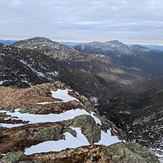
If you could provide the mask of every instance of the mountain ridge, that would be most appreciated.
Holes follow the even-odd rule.
[[[144,76],[138,77],[136,76],[138,75],[134,73],[135,69],[134,71],[128,69],[124,69],[121,65],[117,65],[116,61],[114,60],[110,60],[112,59],[108,56],[93,54],[85,52],[81,52],[79,51],[64,45],[58,44],[58,49],[55,48],[55,41],[54,43],[50,42],[51,43],[46,46],[49,50],[45,50],[45,46],[37,40],[36,42],[32,41],[34,42],[29,46],[28,44],[28,40],[24,41],[26,42],[19,42],[12,45],[15,46],[22,47],[28,48],[28,47],[43,53],[59,61],[64,65],[74,69],[83,69],[90,72],[94,75],[104,79],[107,82],[111,82],[111,83],[115,82],[121,84],[132,83],[133,83],[135,79],[136,81],[140,79],[137,78],[142,78]],[[101,65],[95,66],[97,63],[101,63]],[[132,71],[132,73],[128,73],[128,71]],[[125,48],[129,48],[126,45]],[[116,73],[117,71],[121,73]],[[105,68],[101,67],[105,66]],[[113,51],[112,54],[114,55]],[[35,38],[32,39],[35,40]]]

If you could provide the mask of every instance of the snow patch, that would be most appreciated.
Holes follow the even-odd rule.
[[[98,106],[99,105],[98,100],[98,98],[94,96],[92,96],[91,98],[90,96],[90,101],[95,105],[93,106]]]
[[[159,148],[154,148],[156,149],[151,149],[159,159],[160,163],[163,163],[163,150]]]
[[[32,86],[31,83],[30,83],[25,79],[23,79],[20,81],[26,83],[30,86]]]
[[[140,72],[142,70],[136,67],[131,67],[127,69],[138,71]]]
[[[65,132],[64,134],[65,136],[65,140],[51,141],[46,141],[42,143],[40,143],[36,145],[34,145],[29,148],[25,149],[25,154],[28,155],[36,153],[45,152],[55,151],[59,151],[63,150],[67,148],[75,148],[86,145],[89,145],[89,143],[85,136],[81,133],[81,129],[80,128],[70,127],[72,129],[76,131],[77,135],[76,137],[72,136],[69,132]]]
[[[101,130],[101,140],[97,143],[94,144],[102,144],[108,146],[112,144],[120,142],[120,141],[117,136],[113,136],[111,135],[111,131],[109,130],[106,131],[108,132],[105,132]]]
[[[4,80],[4,81],[0,81],[0,85],[4,85],[2,84],[7,81],[9,80]]]
[[[100,124],[101,126],[101,120],[99,119],[95,116],[94,117],[94,112],[91,112],[91,117],[95,120],[96,124]]]
[[[20,109],[16,109],[15,112],[11,112],[3,110],[0,111],[1,112],[5,112],[7,116],[8,115],[13,117],[17,117],[18,120],[27,121],[28,121],[28,124],[38,123],[51,122],[56,122],[66,120],[72,119],[76,117],[76,116],[85,115],[90,115],[96,122],[97,123],[101,124],[101,122],[98,118],[94,116],[94,112],[91,112],[91,114],[86,111],[87,110],[81,109],[70,110],[63,112],[65,113],[55,114],[45,114],[47,115],[41,114],[36,114],[22,113],[18,112],[20,111]],[[10,124],[10,125],[2,123],[0,123],[4,127],[8,125],[9,128],[14,127],[15,127],[15,124]],[[23,125],[21,124],[17,124],[18,126]]]
[[[66,102],[74,100],[80,101],[78,99],[73,97],[68,94],[68,90],[65,90],[57,89],[57,91],[51,91],[53,99],[54,98],[60,99],[64,102]]]
[[[0,54],[1,56],[5,56],[5,54],[1,53]]]
[[[55,102],[40,102],[36,104],[44,105],[48,104],[57,103]]]
[[[34,123],[51,122],[63,121],[64,120],[72,119],[76,116],[77,116],[81,115],[86,114],[88,115],[89,113],[83,109],[81,109],[69,110],[63,113],[57,114],[50,114],[46,115],[42,114],[34,114],[24,113],[20,113],[19,110],[17,110],[17,108],[15,112],[4,111],[2,112],[6,112],[7,115],[11,115],[13,117],[19,117],[17,118],[23,121],[29,121],[30,124]]]
[[[9,128],[22,126],[25,124],[10,124],[4,123],[0,123],[1,126],[4,127]]]
[[[82,128],[74,127],[69,127],[72,129],[76,131],[77,135],[76,137],[72,136],[69,132],[64,133],[65,137],[65,140],[52,141],[48,141],[37,144],[25,149],[25,153],[26,155],[30,155],[36,153],[47,152],[54,151],[58,151],[58,152],[67,148],[75,148],[87,145],[90,145],[86,137],[82,134],[81,129]],[[107,145],[107,146],[121,141],[115,136],[111,136],[111,133],[109,129],[106,133],[102,131],[101,134],[101,140],[97,143],[94,144],[100,144]]]

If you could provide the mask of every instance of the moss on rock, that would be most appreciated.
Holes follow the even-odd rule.
[[[62,133],[62,128],[60,127],[56,127],[58,128],[46,128],[41,130],[37,132],[32,136],[30,135],[28,138],[28,139],[33,140],[39,141],[37,140],[44,141],[55,140],[64,139],[64,135]]]
[[[156,157],[152,151],[145,147],[137,143],[129,142],[125,143],[117,143],[112,145],[106,148],[108,152],[110,156],[111,155],[113,161],[117,163],[159,163],[158,159]]]
[[[17,152],[10,152],[5,155],[0,159],[0,163],[17,163],[20,159],[23,154],[23,152],[19,151]]]
[[[65,121],[63,122],[65,125],[66,126],[80,127],[82,131],[82,132],[86,137],[89,143],[92,144],[98,142],[101,138],[101,131],[97,125],[95,121],[91,116],[87,115],[80,115],[82,116],[77,116],[72,120]]]
[[[3,130],[4,130],[2,126],[0,126],[0,138],[3,134]]]

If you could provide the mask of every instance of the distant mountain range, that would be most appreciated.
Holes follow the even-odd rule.
[[[0,40],[0,43],[8,45],[14,44],[13,43],[17,41],[15,40]]]
[[[154,50],[158,50],[163,51],[163,46],[159,45],[151,45],[141,44],[141,46],[149,48]],[[131,46],[133,46],[133,44],[125,44],[130,47]]]
[[[75,46],[76,45],[86,43],[84,42],[59,42],[59,43],[69,46]]]
[[[158,50],[163,51],[163,46],[159,45],[152,45],[140,44],[141,46],[149,48],[154,50]],[[70,47],[75,46],[80,44],[84,44],[86,42],[58,42],[61,44],[67,45],[68,46],[72,46]],[[10,45],[18,41],[19,40],[2,40],[1,38],[0,43],[8,45]],[[130,47],[131,46],[135,44],[133,44],[125,44]]]

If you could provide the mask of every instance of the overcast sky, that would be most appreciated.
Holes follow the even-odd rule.
[[[132,43],[146,43],[163,44],[163,0],[0,0],[0,39],[22,39],[40,36],[46,37],[52,39],[56,41],[108,41],[117,39],[125,43],[129,42]]]

